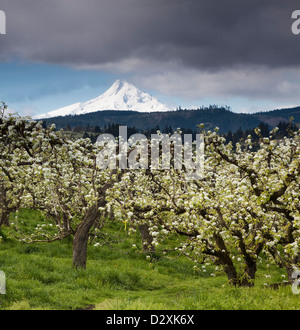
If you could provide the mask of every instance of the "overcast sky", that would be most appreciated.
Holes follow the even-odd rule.
[[[125,79],[155,96],[163,102],[185,107],[206,105],[210,103],[230,105],[237,112],[248,112],[300,105],[300,35],[294,35],[291,30],[293,10],[300,9],[300,1],[290,0],[65,0],[1,0],[0,9],[5,11],[7,19],[7,35],[0,35],[0,98],[22,113],[36,114],[46,112],[73,103],[96,97],[103,92],[118,78]]]

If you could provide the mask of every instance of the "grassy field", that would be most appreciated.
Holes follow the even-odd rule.
[[[126,254],[103,247],[89,246],[87,270],[76,271],[72,266],[72,245],[70,240],[48,244],[37,244],[27,245],[10,239],[6,239],[7,229],[1,229],[2,240],[0,244],[0,270],[5,272],[7,279],[7,290],[6,295],[0,295],[0,309],[23,310],[35,309],[58,310],[86,309],[107,310],[199,310],[224,309],[228,310],[255,309],[270,309],[275,310],[300,309],[300,296],[294,295],[290,286],[283,286],[273,290],[269,285],[281,281],[284,273],[263,263],[260,267],[254,288],[235,288],[228,285],[226,277],[222,274],[212,277],[208,266],[205,272],[195,271],[192,262],[184,258],[171,261],[161,257],[159,252],[155,260],[149,261],[144,254],[137,253],[132,244],[140,245],[139,237],[133,237],[119,247],[131,253]],[[33,225],[33,213],[25,210],[22,215],[25,223]],[[115,232],[125,232],[118,223],[113,223],[108,230]]]

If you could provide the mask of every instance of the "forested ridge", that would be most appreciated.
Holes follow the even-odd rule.
[[[300,108],[285,109],[266,112],[262,112],[253,114],[235,113],[230,111],[230,107],[225,107],[214,105],[207,107],[203,107],[195,110],[183,109],[177,109],[176,111],[162,112],[142,113],[134,111],[102,111],[80,115],[60,117],[45,119],[46,125],[55,124],[57,129],[66,128],[72,129],[80,127],[83,131],[87,126],[92,127],[99,126],[102,130],[106,126],[114,124],[125,125],[123,126],[134,127],[140,131],[150,130],[158,126],[161,130],[167,127],[171,127],[174,131],[178,128],[193,130],[197,130],[197,125],[204,122],[206,129],[213,129],[218,126],[221,133],[226,133],[230,131],[234,133],[241,129],[244,131],[255,128],[262,122],[267,124],[272,128],[276,126],[280,122],[288,122],[292,116],[295,124],[300,124]]]

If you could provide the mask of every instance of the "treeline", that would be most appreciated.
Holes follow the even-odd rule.
[[[226,143],[231,142],[234,144],[243,140],[247,139],[249,135],[251,136],[253,141],[257,143],[258,143],[259,139],[259,136],[255,133],[255,129],[245,130],[243,131],[240,127],[237,132],[233,133],[232,133],[230,129],[227,134],[223,135],[226,139]],[[278,125],[275,127],[278,127],[278,130],[273,136],[274,139],[281,139],[285,137],[285,136],[290,137],[292,132],[298,131],[298,127],[292,122],[286,122],[280,121]],[[261,122],[258,126],[259,130],[260,128],[260,133],[262,137],[269,137],[270,133],[270,126],[266,123]]]
[[[99,135],[104,134],[110,134],[115,137],[119,137],[119,130],[120,124],[109,123],[109,124],[104,126],[104,128],[100,128],[99,126],[92,127],[88,125],[85,128],[80,126],[76,127],[72,129],[68,126],[62,129],[72,138],[75,139],[79,137],[88,138],[90,139],[92,143],[95,143]],[[149,140],[152,134],[157,134],[158,131],[165,134],[173,134],[176,130],[171,127],[166,125],[162,130],[158,124],[154,128],[145,130],[141,130],[135,127],[127,127],[127,132],[128,138],[134,134],[141,134],[145,135]],[[182,134],[192,134],[194,141],[196,138],[196,134],[199,133],[195,130],[182,128],[181,130]],[[75,133],[82,133],[79,135]]]
[[[69,133],[69,135],[75,139],[79,137],[88,138],[90,139],[92,143],[95,143],[99,135],[104,134],[110,134],[115,137],[119,137],[119,130],[120,124],[110,123],[102,128],[99,126],[92,127],[88,124],[86,127],[78,126],[73,128],[73,129],[69,126],[64,127],[63,130]],[[234,134],[230,129],[226,134],[221,135],[226,138],[226,143],[231,142],[234,144],[243,140],[247,139],[250,134],[254,143],[259,141],[259,136],[255,133],[255,129],[242,130],[240,127]],[[158,125],[157,125],[151,129],[141,130],[135,127],[127,127],[127,131],[128,137],[134,134],[142,134],[150,139],[152,134],[156,134],[158,130],[159,132],[166,134],[174,134],[177,128],[175,130],[171,125],[167,125],[162,128]],[[298,127],[294,123],[290,122],[286,122],[280,121],[277,126],[279,130],[272,136],[276,139],[281,139],[286,136],[290,137],[291,133],[297,131]],[[262,137],[269,137],[271,129],[269,125],[265,123],[261,122],[258,126],[260,133]],[[191,134],[194,141],[196,138],[196,134],[199,134],[200,131],[189,129],[181,129],[182,134]],[[80,135],[76,135],[75,133],[80,133]]]

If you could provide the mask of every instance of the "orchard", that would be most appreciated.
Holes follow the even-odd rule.
[[[204,142],[205,163],[202,177],[193,180],[187,175],[189,170],[185,166],[180,170],[172,165],[166,169],[151,166],[151,159],[148,168],[121,168],[117,149],[116,168],[100,168],[97,156],[106,148],[105,144],[92,144],[89,139],[70,140],[52,126],[44,128],[42,124],[31,119],[5,114],[3,104],[0,119],[0,225],[14,227],[14,238],[28,244],[35,242],[51,242],[71,237],[73,244],[73,263],[75,268],[86,268],[88,241],[101,242],[101,229],[104,221],[122,221],[129,233],[139,231],[143,241],[143,253],[153,254],[160,246],[164,246],[164,255],[168,257],[169,251],[176,250],[179,256],[189,258],[196,264],[213,264],[216,272],[223,271],[233,286],[253,286],[259,262],[266,260],[286,270],[288,278],[292,282],[292,274],[300,263],[300,130],[281,140],[275,140],[276,127],[268,138],[260,136],[259,128],[255,131],[260,138],[259,147],[255,146],[251,137],[234,145],[227,143],[217,130],[208,132],[201,126]],[[23,232],[18,225],[18,211],[23,208],[39,210],[50,220],[47,226],[40,226],[29,232]],[[139,141],[126,144],[128,154],[138,158]],[[172,237],[179,237],[178,245],[174,247]],[[10,214],[16,214],[12,225],[9,220]]]

